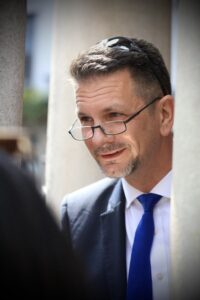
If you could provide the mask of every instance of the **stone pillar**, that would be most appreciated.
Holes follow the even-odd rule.
[[[174,173],[171,224],[172,264],[172,300],[200,299],[200,286],[199,282],[200,274],[200,106],[199,93],[200,71],[200,36],[199,32],[200,26],[200,1],[194,1],[180,0],[179,2],[177,19],[178,23],[177,58],[175,110],[174,139]]]
[[[71,61],[78,53],[100,40],[107,37],[115,35],[123,35],[131,37],[137,37],[146,39],[156,44],[161,51],[168,65],[170,64],[170,31],[171,13],[170,0],[165,0],[161,1],[157,0],[148,1],[132,0],[113,0],[109,1],[105,0],[85,0],[69,1],[61,0],[55,2],[54,31],[50,91],[47,140],[46,179],[46,191],[48,200],[58,212],[61,200],[65,194],[94,181],[104,176],[100,172],[96,164],[87,152],[82,142],[73,141],[66,131],[75,119],[75,107],[73,89],[69,79],[68,69]]]
[[[19,1],[15,0],[0,0],[0,126],[14,126],[21,125],[22,121],[23,90],[24,76],[25,43],[25,33],[26,11],[26,1],[24,0]]]

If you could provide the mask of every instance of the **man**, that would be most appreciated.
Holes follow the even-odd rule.
[[[86,279],[91,291],[91,299],[134,299],[141,300],[152,299],[156,300],[169,298],[169,203],[171,183],[172,153],[173,98],[171,94],[170,78],[162,57],[157,48],[143,40],[131,39],[124,37],[113,37],[100,42],[74,60],[71,66],[71,74],[75,80],[77,112],[78,118],[72,126],[69,132],[75,140],[84,141],[89,151],[107,177],[114,179],[107,178],[66,196],[62,208],[62,224],[64,229],[70,225],[71,236],[75,250],[82,260],[86,269]],[[150,247],[146,265],[141,248],[136,257],[133,249],[137,240],[136,235],[137,227],[145,211],[139,200],[142,194],[158,195],[159,200],[152,211],[151,217],[154,221],[155,231],[152,226],[154,236],[153,243]],[[135,263],[139,265],[139,274],[136,268]],[[132,269],[138,273],[132,276]],[[141,278],[138,286],[137,275]]]

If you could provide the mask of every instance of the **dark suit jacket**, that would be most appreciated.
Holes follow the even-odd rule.
[[[86,271],[86,283],[91,295],[87,299],[96,300],[122,300],[126,299],[126,246],[125,219],[125,197],[122,187],[121,180],[115,180],[106,178],[66,196],[62,205],[62,228],[67,231],[70,229],[70,233],[75,251],[82,261]]]

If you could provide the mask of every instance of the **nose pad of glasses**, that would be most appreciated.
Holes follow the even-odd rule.
[[[100,125],[96,125],[98,126],[94,126],[93,129],[93,139],[96,140],[102,140],[102,138],[105,139],[105,138],[108,139],[109,137],[109,139],[113,138],[113,135],[108,135],[106,134],[104,128]]]
[[[104,128],[101,126],[99,125],[92,129],[94,130],[93,134],[93,138],[92,139],[93,143],[99,144],[106,141],[106,142],[110,141],[109,142],[114,140],[115,136],[113,135],[109,135],[104,132]]]
[[[101,125],[97,125],[93,127],[93,138],[96,138],[94,137],[101,135],[99,136],[104,135],[105,136],[106,135],[104,131],[104,129]]]

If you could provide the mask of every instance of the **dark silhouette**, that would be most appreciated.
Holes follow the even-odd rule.
[[[68,240],[67,236],[64,237],[52,213],[47,206],[42,196],[38,191],[31,178],[14,164],[11,158],[4,153],[0,153],[0,244],[0,261],[1,283],[1,291],[4,296],[26,296],[26,298],[33,296],[37,299],[44,297],[56,297],[57,300],[62,295],[67,299],[84,299],[84,291],[81,271],[75,258],[72,253],[70,244]]]

